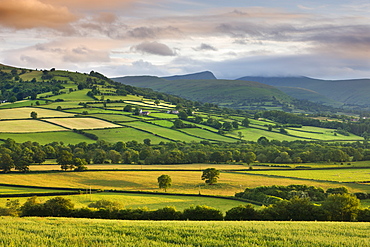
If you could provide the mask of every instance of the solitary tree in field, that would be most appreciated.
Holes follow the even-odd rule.
[[[30,117],[34,119],[37,119],[37,112],[33,111],[30,113]]]
[[[166,193],[167,188],[171,187],[172,183],[172,180],[170,176],[168,175],[162,175],[156,180],[158,180],[159,188],[163,188]]]
[[[238,132],[238,136],[240,140],[243,140],[241,139],[245,137],[244,136],[242,132]]]
[[[205,180],[205,183],[211,185],[216,184],[220,174],[220,171],[214,168],[208,168],[204,170],[202,175],[201,178],[203,180]]]

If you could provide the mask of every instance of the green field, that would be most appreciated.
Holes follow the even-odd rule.
[[[172,206],[179,210],[183,210],[193,205],[206,205],[211,206],[225,212],[239,205],[246,204],[245,202],[226,199],[192,196],[159,195],[151,194],[114,193],[103,192],[105,193],[73,195],[63,195],[62,197],[69,199],[73,202],[76,208],[80,208],[87,207],[92,202],[100,200],[107,200],[117,202],[124,208],[135,208],[146,207],[151,210],[159,209],[168,206]],[[38,196],[38,199],[43,202],[56,196]],[[52,191],[32,189],[33,190],[27,193],[54,192]],[[5,205],[7,198],[0,198],[0,206]],[[26,203],[27,198],[18,198],[21,204]],[[2,188],[0,185],[0,194],[9,194],[11,193],[2,193]]]
[[[131,122],[129,123],[125,123],[125,125],[136,128],[148,131],[156,134],[159,136],[167,138],[174,140],[179,140],[187,142],[195,141],[198,142],[202,141],[202,139],[195,137],[190,136],[175,130],[165,128],[151,124],[143,122]]]
[[[92,98],[86,95],[88,91],[91,91],[88,89],[82,89],[84,90],[80,90],[72,92],[53,96],[48,98],[50,100],[62,99],[66,101],[80,101],[78,102],[85,101],[89,101],[93,100]]]
[[[304,170],[272,171],[248,171],[248,173],[279,176],[299,178],[319,180],[335,181],[342,182],[353,182],[370,181],[370,169],[331,169],[329,170]]]
[[[202,138],[214,141],[223,142],[235,142],[238,140],[221,135],[217,134],[216,133],[201,129],[197,128],[187,128],[185,129],[181,129],[180,131]]]
[[[40,193],[57,192],[61,192],[61,190],[44,189],[32,188],[13,187],[5,186],[1,186],[0,184],[0,195],[15,194],[19,194],[36,193]],[[1,198],[0,201],[6,202],[7,198]],[[26,200],[25,198],[24,201]]]
[[[96,141],[88,138],[82,135],[75,133],[71,131],[59,131],[55,132],[51,132],[33,133],[0,133],[0,139],[4,139],[5,140],[9,138],[13,139],[14,140],[19,143],[22,143],[27,141],[36,142],[37,142],[42,145],[50,143],[55,141],[60,142],[62,142],[66,144],[77,144],[81,142],[91,143],[95,143]]]
[[[143,143],[144,138],[145,139],[150,139],[152,144],[157,144],[163,141],[164,142],[169,142],[169,140],[160,137],[152,134],[135,129],[131,128],[113,128],[113,129],[91,130],[85,131],[88,133],[92,133],[96,135],[102,140],[113,143],[121,141],[125,142],[135,140],[141,143]]]
[[[206,247],[223,246],[266,246],[274,246],[278,247],[290,246],[320,247],[324,246],[339,247],[356,246],[369,247],[368,237],[369,223],[327,222],[237,222],[226,222],[156,221],[131,221],[87,219],[51,218],[20,218],[0,217],[0,230],[2,234],[0,244],[4,246],[24,246],[25,242],[29,246],[65,246],[94,247],[103,246],[107,247],[116,246],[134,247],[139,246],[162,246],[166,247],[175,246],[202,246]]]
[[[120,114],[94,114],[94,116],[99,118],[114,122],[123,122],[138,121],[138,119],[134,118],[131,117],[126,115]]]
[[[288,141],[301,140],[305,140],[304,138],[300,138],[288,136],[289,135],[284,135],[274,131],[270,131],[264,130],[259,129],[255,128],[240,128],[240,129],[232,131],[231,133],[227,134],[226,135],[226,136],[230,136],[236,138],[238,138],[238,132],[240,132],[244,135],[243,140],[252,141],[256,141],[261,137],[263,136],[270,140]]]

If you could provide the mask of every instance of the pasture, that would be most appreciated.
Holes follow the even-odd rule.
[[[185,128],[187,129],[182,129],[179,131],[202,138],[214,141],[223,142],[236,142],[239,140],[232,138],[226,137],[222,135],[209,131],[198,128]]]
[[[129,247],[144,246],[202,246],[206,247],[223,246],[282,246],[296,246],[315,247],[328,246],[335,247],[358,246],[369,247],[368,237],[369,223],[329,222],[258,222],[254,221],[238,222],[219,221],[215,222],[169,221],[131,221],[87,219],[53,218],[20,218],[0,217],[0,230],[2,234],[0,244],[4,246],[23,246],[25,242],[29,246],[77,246],[81,247],[94,246],[125,246]]]
[[[151,124],[143,122],[132,122],[128,123],[125,123],[124,125],[140,129],[154,133],[162,137],[168,138],[172,140],[179,140],[187,142],[195,141],[198,142],[202,141],[203,139],[187,135],[179,131],[174,130],[165,128]]]
[[[85,117],[87,118],[64,118],[50,119],[46,119],[46,121],[63,126],[70,129],[91,129],[108,128],[112,128],[121,127],[121,126],[105,121],[98,119],[93,118],[89,118]]]
[[[79,134],[75,133],[71,131],[58,131],[54,132],[50,131],[51,132],[19,133],[0,133],[0,139],[5,139],[3,140],[10,138],[14,140],[19,143],[22,143],[27,141],[36,142],[37,142],[42,145],[50,143],[54,141],[66,143],[64,144],[77,144],[81,142],[91,143],[95,143],[96,141]],[[46,130],[41,130],[44,131]]]
[[[145,207],[151,210],[154,210],[170,206],[174,207],[178,210],[183,210],[193,205],[206,205],[211,206],[225,213],[227,211],[234,207],[245,204],[246,202],[234,200],[226,199],[195,196],[160,195],[152,194],[117,193],[112,193],[105,192],[99,193],[73,195],[62,195],[63,198],[70,199],[75,206],[75,208],[82,208],[87,207],[92,202],[100,200],[107,200],[119,203],[122,208],[140,208]],[[44,202],[56,196],[38,196],[38,201]],[[0,198],[0,207],[4,206],[9,198]],[[27,201],[27,197],[18,197],[19,202],[22,204]],[[50,192],[52,190],[37,191],[34,189],[35,193]]]
[[[90,89],[85,89],[81,90],[70,92],[69,91],[66,93],[49,97],[50,100],[62,99],[66,101],[79,101],[77,102],[85,101],[89,101],[93,100],[92,98],[86,95],[89,90]]]
[[[321,180],[343,182],[353,182],[370,181],[370,169],[331,169],[327,170],[297,170],[275,171],[248,171],[247,173],[257,174],[261,175],[265,175],[287,177],[301,178],[306,179]]]
[[[45,109],[41,108],[25,107],[21,107],[23,108],[2,109],[0,111],[0,119],[27,119],[31,118],[30,113],[34,111],[35,112],[37,113],[37,117],[39,118],[58,117],[69,117],[73,116],[73,114],[67,113],[60,111]]]
[[[8,121],[0,121],[0,134],[1,132],[12,133],[20,133],[41,132],[47,132],[58,131],[62,131],[66,130],[65,128],[52,124],[43,121],[35,120],[10,120]]]
[[[152,134],[139,130],[131,128],[126,127],[124,128],[100,129],[101,130],[89,130],[85,131],[88,133],[92,133],[96,135],[102,140],[113,143],[121,141],[126,142],[135,140],[141,143],[143,143],[144,139],[150,139],[152,144],[157,144],[163,141],[164,142],[169,142],[169,140],[167,139],[162,138],[156,135]]]

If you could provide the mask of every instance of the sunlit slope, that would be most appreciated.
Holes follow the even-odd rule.
[[[131,77],[114,78],[115,81],[134,86],[150,88],[157,91],[172,94],[192,100],[197,101],[220,104],[233,104],[233,105],[249,103],[251,101],[271,101],[275,99],[284,102],[291,102],[291,97],[282,92],[277,88],[257,82],[229,80],[171,80],[171,81],[156,77],[150,76],[135,76]]]

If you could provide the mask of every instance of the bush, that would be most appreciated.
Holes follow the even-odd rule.
[[[197,205],[199,206],[193,207],[193,206],[189,208],[184,210],[183,214],[183,218],[189,220],[221,220],[223,219],[223,215],[221,211],[219,210],[205,205],[201,206]]]
[[[235,220],[239,221],[246,220],[257,220],[260,218],[259,215],[258,211],[255,210],[251,204],[247,204],[245,205],[241,205],[233,208],[226,212],[225,220]]]

